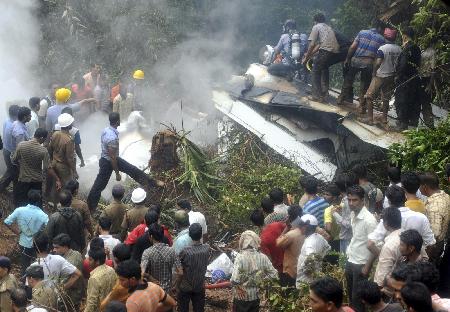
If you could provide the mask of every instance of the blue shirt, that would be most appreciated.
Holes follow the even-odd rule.
[[[324,227],[324,212],[327,207],[329,207],[329,203],[323,198],[321,197],[317,197],[313,199],[312,199],[305,204],[303,208],[303,214],[310,214],[314,216],[318,221],[320,227]]]
[[[119,134],[118,130],[110,126],[103,130],[101,137],[101,149],[102,147],[101,157],[102,157],[108,160],[111,160],[108,154],[108,147],[110,147],[116,149],[118,156],[119,148]]]
[[[189,235],[189,228],[183,230],[179,233],[174,241],[173,248],[174,246],[175,252],[178,256],[182,250],[186,247],[190,246],[194,243],[193,242]]]
[[[23,141],[28,141],[29,139],[28,130],[25,124],[17,120],[13,122],[12,131],[12,139],[11,137],[12,148],[11,152],[14,152],[16,149],[18,144]]]
[[[47,214],[42,211],[39,207],[29,204],[27,206],[21,207],[16,208],[4,221],[5,225],[10,225],[16,222],[18,226],[20,231],[19,244],[23,247],[30,248],[34,245],[32,243],[34,233],[35,234],[42,228],[47,224],[49,219]]]
[[[4,149],[10,152],[13,152],[12,135],[13,123],[14,121],[10,119],[9,119],[5,121],[3,127],[3,139]]]
[[[380,46],[386,43],[385,39],[381,34],[377,33],[375,29],[368,30],[361,30],[355,39],[358,45],[353,57],[364,57],[375,58],[378,50]]]
[[[46,123],[46,127],[47,131],[53,131],[55,126],[57,123],[58,118],[61,114],[62,110],[67,107],[68,107],[72,108],[72,112],[77,112],[80,108],[80,104],[78,101],[77,103],[69,104],[57,104],[50,107],[47,111]]]

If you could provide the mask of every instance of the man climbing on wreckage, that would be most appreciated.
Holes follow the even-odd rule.
[[[99,162],[99,172],[89,193],[87,201],[89,209],[93,211],[96,209],[102,192],[105,188],[113,171],[115,172],[117,181],[121,181],[121,171],[127,174],[137,182],[141,184],[145,187],[163,186],[165,184],[161,181],[152,179],[141,170],[119,157],[119,133],[117,129],[120,125],[120,114],[115,112],[109,114],[109,118],[110,126],[104,129],[101,136],[101,156]]]
[[[302,51],[305,52],[307,43],[307,37],[303,34],[299,35],[296,29],[296,22],[291,19],[287,19],[283,26],[283,32],[277,45],[275,46],[273,55],[272,64],[268,67],[268,71],[271,75],[283,77],[290,81],[294,78],[296,67],[295,61],[301,59],[302,55]],[[280,54],[281,56],[281,61],[276,56]]]

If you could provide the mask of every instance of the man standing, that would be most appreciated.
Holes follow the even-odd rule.
[[[261,203],[261,207],[265,215],[264,221],[264,225],[268,225],[275,222],[284,222],[288,219],[288,215],[282,212],[275,212],[274,209],[274,203],[270,198],[266,197],[262,199]]]
[[[280,213],[287,214],[287,213],[289,206],[287,206],[284,202],[284,191],[279,188],[274,188],[268,194],[271,200],[273,201],[274,205],[274,211],[278,213]]]
[[[29,107],[31,111],[31,117],[30,121],[26,123],[27,131],[28,131],[28,135],[30,138],[34,137],[35,130],[39,128],[39,119],[37,113],[39,111],[40,107],[40,98],[36,97],[33,97],[29,99]]]
[[[101,157],[99,161],[99,172],[89,194],[87,202],[91,211],[95,210],[101,195],[101,193],[106,186],[113,171],[115,172],[117,182],[121,180],[120,172],[123,172],[127,174],[137,182],[142,184],[146,187],[155,186],[164,186],[163,182],[154,180],[148,176],[141,170],[119,157],[119,133],[117,129],[120,124],[120,115],[114,112],[109,114],[109,118],[110,126],[104,129],[101,136],[101,146],[102,150]]]
[[[29,203],[25,206],[16,208],[11,215],[9,215],[3,222],[14,232],[20,235],[19,239],[20,255],[21,273],[23,274],[36,255],[33,245],[33,236],[41,230],[45,228],[49,219],[46,213],[42,211],[39,206],[41,202],[41,192],[38,190],[30,190],[28,193],[28,199]],[[15,222],[18,226],[18,232],[14,227],[10,226]]]
[[[42,184],[44,176],[47,172],[52,176],[57,177],[51,167],[49,167],[50,159],[47,149],[41,145],[46,140],[48,132],[45,129],[37,128],[34,134],[34,138],[28,141],[21,142],[12,156],[11,161],[19,166],[19,172],[18,181],[14,190],[14,194],[16,205],[19,206],[25,205],[28,201],[27,197],[29,190],[33,189],[42,191]],[[42,208],[42,202],[38,205]]]
[[[357,312],[364,312],[365,308],[360,299],[357,295],[358,285],[359,282],[368,278],[369,270],[372,264],[368,262],[371,258],[371,253],[367,247],[368,236],[376,227],[377,223],[375,218],[367,209],[364,205],[365,191],[361,186],[357,185],[352,187],[347,190],[347,196],[349,207],[352,212],[351,221],[353,236],[347,249],[347,256],[348,258],[345,269],[345,273],[350,301],[350,306]]]
[[[305,203],[303,207],[303,214],[310,214],[314,216],[318,221],[318,226],[322,228],[324,227],[324,210],[330,205],[324,198],[317,195],[318,187],[318,182],[316,178],[310,176],[305,178],[302,182],[305,191],[310,199],[310,200]]]
[[[193,312],[200,312],[204,311],[205,299],[205,290],[204,286],[205,280],[205,275],[208,263],[209,255],[209,244],[201,244],[202,234],[202,228],[200,224],[196,223],[189,226],[189,235],[193,242],[191,246],[186,247],[180,252],[179,257],[181,263],[182,269],[177,272],[179,276],[178,285],[178,306],[180,312],[189,312],[189,304],[192,300]]]
[[[178,233],[174,241],[173,246],[177,255],[179,255],[183,249],[193,244],[193,242],[189,234],[189,216],[185,210],[177,210],[174,217],[175,224],[176,230],[177,228]]]
[[[112,189],[112,200],[108,206],[106,207],[101,216],[105,216],[111,218],[112,222],[110,233],[118,239],[122,231],[121,225],[124,218],[126,211],[131,208],[122,202],[123,196],[124,198],[125,188],[120,184],[115,184]],[[122,239],[125,237],[121,237]]]
[[[138,263],[132,260],[127,260],[122,262],[117,266],[116,270],[121,286],[128,289],[131,294],[126,302],[126,307],[128,312],[144,312],[167,311],[173,309],[176,305],[176,301],[159,286],[153,283],[147,283],[142,280],[141,269]],[[196,311],[194,305],[194,311]]]
[[[40,108],[38,112],[39,122],[40,127],[45,128],[46,128],[45,123],[48,109],[53,106],[56,105],[56,97],[55,99],[56,91],[61,87],[57,84],[53,83],[49,85],[49,92],[47,96],[43,98],[40,102]]]
[[[309,303],[313,312],[340,312],[349,311],[346,309],[344,309],[342,305],[344,296],[342,287],[340,283],[336,279],[329,277],[323,277],[317,279],[311,283],[309,293]]]
[[[334,31],[329,25],[325,24],[325,17],[322,13],[318,13],[313,17],[314,24],[309,39],[309,47],[307,52],[303,58],[302,62],[303,66],[315,53],[318,49],[318,54],[314,62],[312,73],[312,96],[309,98],[314,101],[325,102],[328,95],[329,73],[329,67],[333,62],[335,58],[339,56],[339,46]],[[324,86],[322,86],[322,81],[324,81]]]
[[[65,184],[64,189],[70,192],[72,196],[72,200],[71,207],[75,209],[75,210],[79,212],[82,218],[86,232],[93,236],[94,232],[93,231],[91,217],[91,213],[86,203],[77,197],[79,189],[79,182],[76,180],[70,180]]]
[[[385,43],[385,39],[381,34],[383,30],[383,27],[380,21],[376,21],[375,27],[368,30],[361,30],[354,40],[348,51],[344,66],[348,68],[345,75],[341,93],[337,101],[338,105],[343,103],[347,96],[352,93],[353,85],[355,78],[358,73],[361,73],[360,93],[359,97],[360,105],[360,112],[365,115],[366,111],[366,105],[364,96],[370,84],[372,78],[373,64],[379,47]],[[351,98],[351,103],[354,101]]]
[[[11,307],[13,312],[21,312],[25,311],[30,312],[47,312],[47,310],[43,308],[38,308],[34,306],[35,305],[29,303],[27,291],[25,289],[21,288],[17,288],[17,289],[12,290],[10,296],[12,303]]]
[[[448,239],[448,230],[450,219],[450,196],[443,191],[439,189],[439,178],[435,173],[427,172],[420,176],[421,183],[420,190],[422,194],[428,197],[425,205],[426,209],[426,215],[429,220],[436,240],[436,244],[428,249],[427,250],[430,260],[436,264],[439,264],[440,257],[444,250],[445,243]],[[446,248],[449,248],[448,244]]]
[[[23,141],[28,141],[30,138],[25,124],[31,120],[31,111],[29,108],[25,107],[20,107],[18,111],[17,120],[13,123],[11,135],[12,135],[12,152],[14,152],[17,148],[18,144]]]
[[[400,235],[400,240],[399,251],[402,257],[400,259],[398,266],[402,263],[409,264],[413,264],[417,262],[424,261],[427,259],[423,258],[421,252],[423,244],[423,240],[422,237],[418,231],[411,229],[403,231]]]
[[[420,179],[419,175],[413,172],[404,172],[401,176],[401,185],[405,191],[406,199],[405,206],[413,211],[418,212],[425,214],[425,205],[423,201],[417,197],[417,193],[420,187]]]
[[[145,202],[147,193],[141,188],[136,188],[132,193],[131,200],[134,204],[134,207],[126,212],[122,224],[122,229],[130,233],[133,229],[144,221],[145,214],[146,214],[149,208],[145,206]]]
[[[4,159],[7,169],[6,171],[0,180],[0,191],[5,190],[12,181],[15,184],[17,180],[18,170],[16,166],[12,164],[11,159],[11,155],[15,150],[12,141],[12,134],[13,124],[17,119],[19,107],[18,105],[11,105],[8,110],[9,115],[9,119],[4,122],[3,127],[3,155]]]
[[[105,249],[110,252],[106,254],[108,259],[112,259],[114,257],[113,256],[112,252],[115,246],[121,243],[118,239],[114,238],[109,232],[111,225],[111,220],[107,217],[101,217],[98,221],[97,233],[99,238],[103,240],[105,248]],[[89,252],[90,248],[90,246],[88,243],[87,252]]]
[[[0,311],[5,312],[12,312],[10,296],[10,292],[18,287],[18,283],[17,283],[16,279],[12,273],[10,273],[11,269],[11,262],[9,258],[0,255]]]
[[[50,241],[59,234],[62,233],[68,234],[71,239],[71,248],[80,252],[82,252],[86,245],[84,231],[84,226],[81,215],[76,210],[71,207],[72,197],[69,191],[63,189],[59,195],[61,206],[57,211],[50,216],[47,227],[47,231]]]
[[[89,266],[92,270],[88,282],[86,304],[84,312],[98,312],[101,303],[112,290],[117,280],[117,276],[113,268],[110,267],[105,264],[106,256],[104,249],[96,249],[92,248],[89,252]]]
[[[202,226],[202,242],[206,242],[208,237],[206,220],[204,215],[200,212],[192,210],[192,206],[190,202],[186,199],[182,199],[177,202],[177,206],[181,209],[187,210],[189,218],[189,224],[198,223]]]
[[[42,266],[38,265],[32,265],[26,269],[25,274],[27,284],[32,288],[32,297],[31,302],[33,306],[47,309],[50,311],[57,311],[58,303],[58,296],[54,289],[52,285],[44,280],[44,271]]]

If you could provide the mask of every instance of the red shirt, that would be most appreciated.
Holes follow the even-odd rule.
[[[128,245],[132,245],[136,243],[137,239],[144,234],[147,228],[147,226],[145,223],[141,223],[130,232],[127,237],[124,243]],[[169,246],[172,246],[173,242],[172,238],[169,232],[168,228],[163,225],[160,226],[162,226],[164,231],[164,235],[168,240],[169,242]]]
[[[283,266],[284,250],[276,246],[276,239],[280,236],[284,229],[286,225],[284,222],[275,222],[270,224],[269,224],[263,228],[260,235],[261,243],[261,252],[267,255],[271,261],[275,269],[279,272],[283,272]]]

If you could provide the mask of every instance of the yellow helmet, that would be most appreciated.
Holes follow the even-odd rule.
[[[144,71],[139,69],[137,70],[133,73],[133,77],[134,79],[143,80],[145,77]]]
[[[71,95],[71,91],[69,89],[65,88],[59,88],[61,89],[57,89],[55,93],[55,97],[56,101],[62,103],[66,103],[69,99]]]

